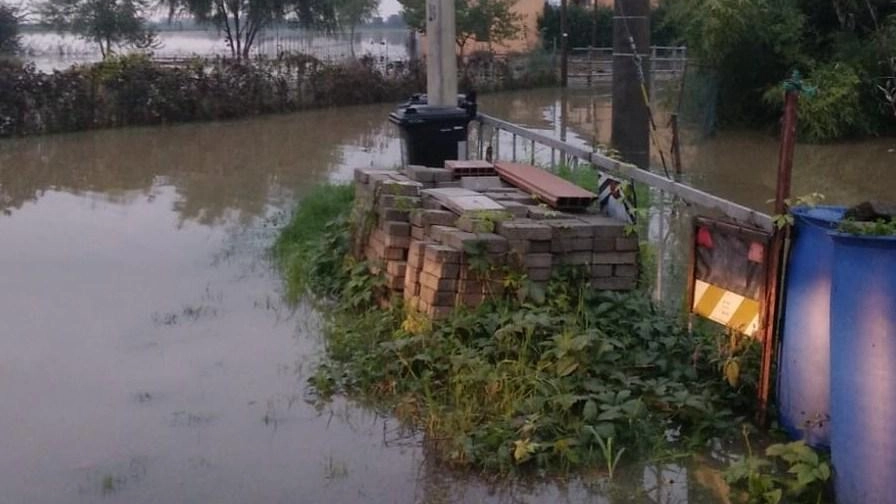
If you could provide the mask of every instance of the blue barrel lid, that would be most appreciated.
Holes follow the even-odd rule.
[[[846,207],[840,206],[803,206],[791,208],[791,212],[795,218],[805,223],[829,229],[834,229],[843,218],[846,211]]]

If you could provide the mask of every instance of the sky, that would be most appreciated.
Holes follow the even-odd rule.
[[[381,0],[380,5],[379,11],[379,15],[385,18],[392,14],[397,14],[400,10],[400,5],[397,0]]]

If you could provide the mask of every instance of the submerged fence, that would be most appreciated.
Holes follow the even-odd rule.
[[[609,81],[612,77],[613,55],[613,47],[578,47],[571,49],[569,59],[569,72],[568,76],[570,80],[588,85],[595,83]],[[644,71],[654,80],[665,80],[679,77],[684,72],[688,61],[687,46],[651,46],[648,66]]]

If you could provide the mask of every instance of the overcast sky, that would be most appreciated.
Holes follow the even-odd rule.
[[[397,0],[381,0],[380,5],[379,11],[379,15],[385,18],[392,14],[397,14],[400,10],[400,5]]]

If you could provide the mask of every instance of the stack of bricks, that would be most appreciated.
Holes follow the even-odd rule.
[[[423,252],[422,265],[419,275],[419,294],[416,299],[416,306],[411,298],[411,306],[433,318],[441,318],[450,313],[456,305],[458,282],[461,266],[461,251],[448,246],[434,243],[423,243]]]
[[[589,272],[593,288],[608,290],[630,290],[636,287],[638,239],[626,234],[623,222],[602,215],[562,212],[537,204],[531,195],[502,181],[487,163],[478,162],[446,162],[446,168],[408,166],[403,173],[392,170],[357,169],[355,173],[357,210],[373,220],[362,227],[369,233],[357,236],[356,255],[367,260],[372,272],[383,275],[392,294],[404,296],[405,304],[434,318],[442,318],[457,307],[475,307],[490,297],[502,295],[504,265],[522,273],[532,282],[544,284],[561,267],[581,268]]]
[[[591,215],[581,218],[594,224],[594,242],[591,266],[592,279],[591,284],[593,288],[600,290],[631,290],[636,287],[639,270],[638,263],[639,240],[637,236],[626,233],[626,227],[623,222],[601,215]]]
[[[511,264],[523,269],[528,279],[534,282],[547,282],[552,275],[553,257],[551,253],[553,232],[551,227],[546,224],[527,218],[501,222],[497,227],[497,233],[507,239],[511,256],[510,260]]]
[[[460,182],[455,179],[454,173],[448,169],[442,168],[432,168],[416,165],[410,165],[404,168],[404,174],[411,180],[420,183],[423,188],[460,187]]]
[[[411,210],[419,206],[421,185],[394,171],[357,169],[355,173],[356,208],[360,212],[372,211],[375,222],[365,243],[359,248],[374,274],[383,274],[387,286],[392,292],[399,293],[404,290],[408,255],[411,239],[411,229],[410,218]]]

